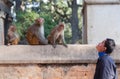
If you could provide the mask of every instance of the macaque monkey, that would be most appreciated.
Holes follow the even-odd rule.
[[[16,31],[16,26],[12,25],[11,24],[8,30],[7,36],[7,40],[8,44],[6,45],[17,45],[20,40],[18,33]]]
[[[29,44],[32,45],[44,45],[48,44],[48,40],[45,38],[44,33],[44,19],[43,18],[39,18],[37,19],[36,19],[34,24],[28,28],[26,35],[26,38]]]
[[[52,44],[55,49],[57,42],[59,44],[63,44],[66,48],[67,46],[65,42],[64,35],[64,23],[59,23],[59,25],[58,25],[54,28],[52,30],[50,34],[49,36],[48,34],[48,43]]]

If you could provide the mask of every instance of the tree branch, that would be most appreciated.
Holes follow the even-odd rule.
[[[69,1],[67,1],[68,7],[70,7],[71,9],[72,6]]]
[[[81,5],[76,5],[79,7],[83,7],[83,5],[79,4]]]
[[[56,13],[62,17],[64,17],[63,13],[62,15],[58,10],[55,10]]]

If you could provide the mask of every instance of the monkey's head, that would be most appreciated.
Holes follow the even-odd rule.
[[[59,29],[59,30],[63,30],[65,25],[63,24],[65,23],[59,23],[59,27],[58,25]]]
[[[16,31],[16,27],[13,25],[12,24],[9,28],[9,31],[15,32]]]
[[[39,18],[35,20],[35,24],[39,25],[40,26],[44,23],[44,19],[43,18]]]

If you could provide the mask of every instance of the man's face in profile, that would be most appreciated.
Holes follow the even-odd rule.
[[[106,48],[105,45],[105,41],[107,40],[105,40],[101,42],[96,46],[97,51],[100,52],[105,52]]]

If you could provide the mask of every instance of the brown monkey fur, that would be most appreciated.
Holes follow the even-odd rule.
[[[28,28],[26,35],[26,38],[29,44],[32,45],[44,45],[48,44],[48,42],[44,35],[44,19],[43,18],[40,18],[36,19],[34,24]]]
[[[57,44],[63,44],[66,48],[67,46],[65,42],[64,35],[64,27],[65,27],[64,23],[59,23],[59,25],[58,25],[54,28],[52,30],[50,34],[49,33],[47,40],[48,38],[48,43],[52,44],[55,49],[56,45]]]
[[[18,33],[16,31],[16,26],[12,25],[10,25],[10,28],[9,26],[7,37],[8,45],[17,45],[20,40]]]

